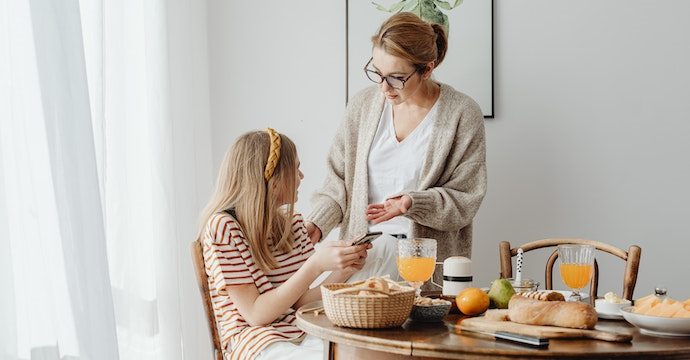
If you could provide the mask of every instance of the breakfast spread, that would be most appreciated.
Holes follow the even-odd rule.
[[[414,305],[419,306],[426,306],[445,305],[449,305],[450,303],[449,301],[442,299],[433,298],[425,297],[416,297],[414,303]]]
[[[636,314],[675,318],[690,318],[690,297],[684,301],[678,301],[671,298],[654,294],[651,294],[635,301],[635,305],[633,308],[632,312]]]
[[[607,292],[604,296],[604,300],[608,303],[615,304],[621,304],[626,302],[628,301],[620,297],[615,293],[611,292]]]
[[[512,321],[517,323],[533,325],[545,325],[581,329],[593,329],[597,322],[597,313],[591,305],[579,302],[551,301],[536,300],[519,295],[516,295],[511,298],[509,305],[508,318]]]
[[[515,291],[511,283],[508,279],[497,279],[492,282],[489,290],[488,295],[490,299],[490,306],[493,308],[506,309],[511,298],[515,293]]]
[[[369,290],[361,290],[356,294],[359,295],[385,296],[385,294],[389,294],[391,290],[388,281],[381,278],[371,278],[362,283],[361,287]]]
[[[537,300],[548,301],[565,301],[565,298],[563,294],[555,291],[527,291],[523,292],[516,293],[519,295],[528,298]]]
[[[387,275],[383,277],[372,277],[363,281],[354,282],[342,287],[334,292],[334,294],[347,294],[359,296],[386,296],[398,293],[402,291],[409,291],[413,288],[406,286],[402,286],[389,278]]]
[[[486,292],[477,288],[468,288],[461,291],[456,297],[456,301],[458,308],[463,314],[472,316],[484,313],[489,307],[490,303],[490,299]]]

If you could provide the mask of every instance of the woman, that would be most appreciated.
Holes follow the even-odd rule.
[[[368,258],[379,262],[373,272],[392,272],[396,258],[395,239],[409,237],[432,238],[438,240],[438,261],[454,255],[470,256],[472,241],[472,221],[484,197],[486,188],[485,143],[483,116],[479,106],[468,96],[432,79],[433,70],[443,61],[447,48],[447,37],[441,25],[428,24],[412,13],[403,12],[394,15],[384,22],[373,39],[372,57],[365,66],[366,77],[379,85],[364,89],[351,99],[328,156],[328,171],[324,186],[313,197],[313,210],[306,225],[311,241],[318,242],[339,225],[341,239],[351,238],[369,231],[381,231],[388,235],[376,240]]]

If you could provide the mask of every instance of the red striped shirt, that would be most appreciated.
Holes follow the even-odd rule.
[[[233,285],[254,284],[261,295],[276,288],[296,272],[315,250],[308,238],[301,214],[295,214],[292,225],[293,237],[293,249],[286,253],[280,253],[276,250],[273,254],[279,267],[265,273],[255,264],[249,251],[249,244],[235,219],[227,213],[216,213],[209,219],[203,243],[203,249],[206,272],[208,276],[209,288],[224,355],[225,359],[235,359],[254,358],[267,346],[277,341],[289,341],[299,337],[304,333],[294,325],[295,321],[294,310],[290,309],[273,323],[267,326],[250,326],[242,317],[228,295]]]

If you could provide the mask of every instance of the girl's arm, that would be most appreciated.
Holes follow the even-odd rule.
[[[356,264],[346,269],[339,271],[334,271],[318,286],[314,288],[310,289],[299,298],[299,300],[291,307],[295,310],[308,303],[322,299],[321,297],[320,285],[324,284],[337,283],[342,283],[348,280],[354,273],[362,268],[364,264],[364,260],[362,260],[361,264]]]
[[[359,262],[366,254],[367,245],[349,246],[344,240],[324,245],[313,255],[284,283],[272,291],[261,294],[253,283],[233,286],[229,288],[228,294],[242,316],[250,326],[263,326],[271,323],[281,316],[301,298],[309,289],[310,284],[324,271],[346,269]]]

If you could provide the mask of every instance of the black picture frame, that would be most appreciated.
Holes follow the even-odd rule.
[[[451,28],[449,36],[449,42],[453,41],[453,35],[454,15],[459,16],[455,11],[481,11],[483,17],[487,11],[491,14],[488,19],[479,19],[482,30],[476,41],[481,42],[480,51],[467,51],[464,53],[478,54],[482,57],[465,63],[474,63],[473,67],[464,68],[465,76],[474,77],[475,73],[469,71],[477,68],[476,74],[477,78],[467,78],[467,82],[460,79],[452,79],[448,83],[456,89],[469,95],[478,102],[486,119],[495,118],[494,55],[494,34],[495,0],[464,0],[463,4],[452,10],[446,12],[449,18]],[[380,11],[369,0],[345,0],[345,7],[345,53],[346,58],[345,65],[345,102],[357,91],[367,85],[365,75],[361,70],[369,55],[363,61],[352,61],[356,58],[364,58],[362,51],[362,41],[367,42],[376,29],[384,19],[392,14]],[[449,69],[456,59],[452,59],[453,43],[449,43],[449,54],[436,72],[436,73],[444,71],[451,73],[453,77],[459,72]],[[364,25],[361,12],[370,10],[380,20]],[[353,26],[366,26],[365,35],[353,36]],[[351,76],[362,76],[362,81]],[[371,20],[371,14],[367,13],[367,20]],[[484,7],[480,10],[476,10],[478,6]],[[361,28],[357,28],[357,32],[361,32]],[[442,77],[442,81],[446,82],[445,77]],[[474,20],[479,17],[469,17]],[[462,36],[469,36],[465,32]],[[469,40],[465,42],[475,44]],[[360,55],[354,55],[357,51]],[[468,85],[467,89],[464,85]]]

